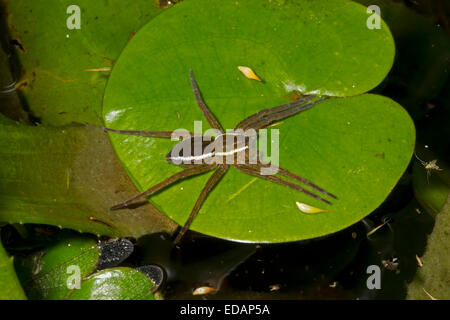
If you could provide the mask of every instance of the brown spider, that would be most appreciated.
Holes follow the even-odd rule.
[[[209,179],[200,194],[188,219],[175,239],[175,244],[180,241],[199,211],[208,194],[225,174],[230,165],[247,174],[265,179],[288,187],[306,194],[331,206],[331,202],[298,185],[273,174],[262,174],[261,169],[269,168],[269,164],[265,164],[258,158],[254,164],[249,161],[250,140],[248,136],[243,137],[243,132],[250,129],[257,130],[265,128],[274,122],[284,119],[310,108],[324,100],[324,98],[304,104],[316,96],[311,95],[299,100],[271,108],[264,109],[248,117],[236,125],[234,133],[224,132],[222,127],[203,101],[197,84],[194,78],[192,70],[190,70],[190,81],[198,105],[211,127],[218,133],[213,140],[210,136],[194,135],[184,139],[176,145],[172,149],[166,156],[167,161],[186,168],[186,169],[171,176],[159,183],[131,198],[110,208],[112,210],[121,209],[127,207],[135,200],[152,194],[182,179],[215,170],[213,174]],[[278,174],[304,184],[321,193],[337,200],[337,197],[314,184],[310,181],[280,167],[277,167]],[[154,131],[120,130],[105,128],[105,131],[123,134],[167,138],[171,138],[175,131]],[[193,152],[189,154],[178,154],[174,158],[173,151],[179,149],[187,144],[194,145],[200,139],[200,149],[192,148]],[[227,152],[215,154],[216,160],[212,160],[214,152],[209,151],[212,144],[226,147]],[[244,144],[239,146],[234,141],[230,151],[229,139],[223,139],[231,134],[234,136],[232,140],[236,137],[244,138]],[[231,154],[233,161],[218,161]],[[236,161],[239,156],[243,156],[246,161]],[[184,160],[180,163],[174,159]]]

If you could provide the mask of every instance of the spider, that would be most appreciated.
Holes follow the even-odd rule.
[[[270,167],[259,159],[254,163],[250,163],[249,146],[248,136],[244,138],[244,146],[238,147],[235,143],[223,153],[216,153],[215,157],[234,156],[234,161],[211,161],[214,152],[208,152],[212,144],[225,144],[223,139],[231,134],[242,137],[240,129],[245,131],[250,129],[257,130],[266,128],[274,122],[287,118],[312,107],[326,99],[322,98],[310,103],[316,95],[310,95],[295,101],[275,107],[264,109],[246,118],[237,124],[233,132],[224,132],[223,128],[204,102],[193,74],[192,70],[189,70],[190,81],[196,101],[204,116],[210,125],[218,134],[213,140],[210,136],[199,135],[189,136],[174,146],[166,156],[167,161],[185,168],[184,170],[173,175],[122,203],[112,206],[109,210],[114,210],[126,208],[136,200],[155,193],[168,186],[182,179],[215,170],[202,190],[187,220],[174,240],[175,245],[179,243],[198,213],[208,194],[225,174],[231,165],[242,172],[279,184],[304,193],[329,205],[331,202],[293,182],[280,177],[289,178],[303,184],[324,195],[336,199],[337,197],[304,178],[281,167],[276,167],[279,175],[271,174],[262,174],[261,169]],[[174,131],[156,131],[120,130],[104,128],[108,132],[129,135],[134,135],[150,137],[171,138]],[[201,148],[194,150],[189,154],[182,154],[173,158],[173,151],[181,146],[193,145],[197,139],[201,139]],[[244,163],[235,160],[240,155],[245,157]],[[174,159],[184,160],[181,164]]]

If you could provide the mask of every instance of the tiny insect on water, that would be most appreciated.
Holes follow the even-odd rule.
[[[308,180],[281,167],[277,167],[277,174],[269,175],[261,173],[264,168],[270,168],[270,164],[264,163],[258,159],[255,164],[250,160],[250,142],[247,136],[242,137],[246,145],[224,145],[226,151],[219,156],[227,157],[227,161],[206,161],[219,154],[208,151],[212,144],[228,144],[227,136],[233,135],[232,141],[236,141],[235,138],[247,130],[252,129],[256,131],[268,127],[275,122],[297,114],[314,106],[327,98],[321,98],[312,102],[316,95],[310,95],[289,103],[270,108],[264,109],[246,118],[237,124],[233,132],[224,132],[223,128],[204,102],[193,74],[190,69],[190,81],[196,101],[204,116],[212,128],[219,133],[215,138],[207,136],[197,135],[190,136],[184,139],[176,145],[172,149],[166,156],[167,161],[186,168],[122,203],[112,206],[111,210],[123,209],[129,206],[136,200],[151,195],[164,188],[182,179],[201,174],[214,170],[214,172],[207,182],[200,194],[185,224],[175,238],[174,242],[179,243],[185,233],[189,228],[209,193],[220,180],[231,166],[247,174],[261,178],[293,189],[306,194],[331,206],[330,201],[299,185],[302,184],[325,196],[337,199],[337,197]],[[119,130],[105,127],[105,131],[114,133],[149,137],[172,138],[174,131],[159,131]],[[179,147],[187,144],[194,145],[200,138],[202,148],[188,148],[192,152],[188,154],[182,153],[174,158],[172,150],[187,150]],[[233,155],[233,162],[229,162],[229,155]],[[244,164],[236,160],[245,158]],[[179,160],[183,160],[180,164]],[[287,179],[295,181],[295,183]]]
[[[431,176],[431,172],[434,170],[436,171],[440,171],[444,170],[440,168],[437,164],[437,160],[435,159],[428,162],[425,161],[419,158],[415,152],[414,154],[417,159],[422,165],[425,168],[427,176],[427,181],[429,184],[429,177]]]

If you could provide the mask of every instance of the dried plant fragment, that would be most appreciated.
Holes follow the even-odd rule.
[[[261,82],[262,80],[263,79],[259,78],[251,68],[244,66],[238,66],[238,69],[243,73],[246,78],[256,80]]]
[[[390,219],[386,219],[382,224],[374,228],[368,232],[366,236],[368,237],[374,233],[385,225],[389,222],[390,222]]]
[[[416,253],[416,256],[415,256],[419,267],[423,267],[423,263],[418,255]]]
[[[296,202],[296,204],[300,211],[304,212],[302,213],[313,214],[325,212],[330,212],[330,210],[323,209],[314,207],[304,203]]]
[[[107,72],[111,71],[111,67],[103,67],[103,68],[87,69],[83,70],[86,72]]]
[[[423,290],[431,300],[439,300],[434,297],[428,292],[423,288],[422,287]]]
[[[271,285],[270,284],[269,289],[272,293],[274,291],[278,291],[280,289],[280,285],[278,284],[273,284],[275,285]]]
[[[204,286],[203,286],[195,289],[192,294],[195,295],[206,295],[211,293],[217,291],[217,289],[212,287]]]
[[[337,286],[337,282],[335,280],[333,283],[329,284],[330,289],[331,288],[335,288]]]

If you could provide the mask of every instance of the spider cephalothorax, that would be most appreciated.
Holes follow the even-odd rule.
[[[319,187],[310,181],[280,167],[275,168],[278,175],[261,173],[272,165],[262,162],[259,157],[252,157],[251,153],[252,147],[252,134],[247,134],[267,127],[274,122],[289,117],[312,107],[325,99],[323,98],[310,102],[315,96],[311,95],[299,100],[271,108],[265,109],[246,118],[237,124],[233,131],[224,132],[220,124],[203,101],[192,71],[190,69],[190,80],[197,103],[208,122],[215,132],[215,137],[190,134],[176,145],[172,149],[166,156],[167,161],[186,168],[128,200],[110,208],[114,210],[127,207],[135,200],[152,194],[181,179],[215,170],[213,174],[209,179],[200,194],[188,219],[175,239],[175,243],[179,242],[199,211],[208,194],[231,166],[245,173],[265,179],[291,188],[304,193],[327,204],[331,204],[331,202],[297,184],[283,178],[288,178],[308,186],[312,189],[326,196],[336,199],[334,195]],[[118,130],[105,128],[106,131],[122,134],[168,138],[173,138],[177,131],[150,131]]]

